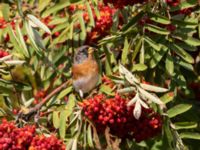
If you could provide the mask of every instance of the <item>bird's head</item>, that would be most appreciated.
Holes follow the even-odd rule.
[[[93,54],[96,49],[87,45],[83,46],[82,46],[78,48],[74,56],[74,62],[75,64],[79,64],[83,62],[85,60],[89,58],[90,59],[94,58],[93,57]]]

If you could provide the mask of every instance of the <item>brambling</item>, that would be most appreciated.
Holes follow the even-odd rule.
[[[99,70],[98,65],[93,53],[94,53],[95,48],[85,45],[86,46],[81,46],[81,47],[77,49],[76,54],[75,52],[72,68],[72,73],[73,85],[76,91],[79,92],[80,96],[83,97],[84,93],[87,93],[91,91],[96,85],[99,79]]]

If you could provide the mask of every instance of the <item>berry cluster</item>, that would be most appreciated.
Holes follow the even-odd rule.
[[[8,55],[10,54],[2,49],[0,49],[0,58],[4,57]]]
[[[131,5],[131,6],[138,3],[143,3],[147,1],[148,0],[104,0],[102,1],[106,4],[110,3],[111,5],[112,3],[115,8],[123,8],[124,6]]]
[[[65,147],[62,141],[58,140],[55,136],[47,137],[46,137],[42,135],[36,135],[35,130],[35,126],[24,126],[23,128],[19,128],[13,123],[15,122],[9,122],[5,120],[2,120],[2,122],[0,125],[0,149],[3,150],[38,150],[42,149],[49,150],[65,150]]]
[[[100,39],[105,36],[108,35],[110,29],[111,29],[113,22],[112,17],[115,11],[115,9],[110,8],[112,7],[107,6],[99,5],[100,14],[100,18],[97,18],[95,15],[95,23],[96,23],[94,28],[87,34],[87,38],[86,40],[87,44],[94,43],[95,43]],[[86,18],[88,18],[88,14],[87,13]],[[94,12],[93,14],[95,14]]]
[[[42,149],[49,150],[65,150],[65,145],[61,142],[63,141],[59,140],[54,136],[46,137],[44,135],[40,136],[38,135],[34,137],[29,148],[29,150],[44,150]]]
[[[3,120],[1,125],[0,123],[0,149],[20,150],[27,150],[34,136],[35,132],[35,127],[33,126],[26,126],[22,128],[17,128],[13,122],[7,122],[6,120]]]
[[[6,27],[6,22],[3,17],[0,17],[0,29],[2,29]]]
[[[174,7],[179,5],[180,4],[180,0],[166,0],[166,2],[169,6],[173,6]]]
[[[111,28],[113,23],[112,16],[114,15],[115,9],[112,8],[108,6],[105,6],[100,3],[99,2],[98,8],[100,13],[100,17],[98,18],[95,14],[94,9],[92,5],[91,6],[93,12],[94,22],[95,20],[95,25],[91,30],[91,31],[87,33],[86,45],[87,44],[96,43],[98,40],[107,35],[108,35],[109,31]],[[82,5],[72,5],[69,7],[69,11],[72,13],[76,10],[82,10],[84,11],[83,16],[85,23],[89,23],[89,21],[90,21],[88,12],[86,6]],[[78,28],[81,26],[77,25]]]
[[[138,142],[151,138],[155,136],[161,132],[162,124],[162,120],[160,115],[152,110],[153,109],[147,109],[143,108],[141,117],[138,120],[134,118],[133,113],[134,106],[128,107],[127,106],[127,102],[129,101],[116,94],[114,98],[108,98],[107,99],[105,95],[97,95],[92,98],[85,100],[81,103],[85,116],[92,121],[93,121],[96,126],[98,131],[101,133],[106,127],[107,125],[110,129],[111,133],[121,138],[128,138],[133,139],[133,138]]]
[[[38,104],[40,100],[44,98],[46,95],[46,91],[45,90],[42,90],[38,91],[34,97],[35,98],[34,103],[34,104]]]
[[[50,25],[50,23],[52,20],[52,16],[48,16],[44,18],[43,17],[42,22],[46,25],[47,25],[48,28],[52,30],[53,29],[57,26],[55,25]],[[60,34],[61,33],[57,31],[57,33],[56,31],[53,35],[53,38],[55,38],[59,36]],[[44,32],[43,38],[44,38],[50,35],[51,34],[45,33]]]

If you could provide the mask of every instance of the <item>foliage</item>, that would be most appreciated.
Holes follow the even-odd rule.
[[[41,134],[48,135],[54,133],[65,142],[66,149],[70,150],[83,149],[166,149],[198,149],[198,141],[200,137],[199,129],[200,115],[199,109],[200,89],[200,54],[199,50],[200,42],[200,10],[199,3],[195,0],[156,0],[141,1],[135,0],[105,0],[101,1],[93,0],[9,0],[4,0],[0,5],[0,116],[9,120],[14,120],[21,127],[34,123]],[[95,57],[99,65],[101,78],[96,88],[85,96],[85,101],[74,90],[71,83],[71,68],[74,54],[79,47],[86,44],[96,48]],[[113,113],[114,119],[106,118],[107,123],[103,124],[103,129],[100,133],[99,128],[103,122],[94,121],[94,116],[99,113],[96,107],[97,104],[104,112],[108,106],[115,110],[114,106],[120,105],[122,100],[122,111],[116,109]],[[118,119],[120,113],[122,117],[126,111],[128,116],[133,119],[132,124],[138,127],[133,130],[126,123],[110,125]],[[155,126],[162,121],[162,128],[156,136],[151,136],[152,130],[148,132],[146,124]],[[133,138],[124,138],[115,130],[123,125],[121,133],[125,134],[125,128]],[[107,98],[95,104],[92,100],[99,96],[95,92]],[[142,130],[146,131],[148,136],[139,140],[134,137],[138,134],[143,133]],[[122,97],[119,102],[115,99],[116,95]],[[92,119],[84,110],[88,110],[92,115]],[[109,113],[103,117],[109,117]],[[105,102],[106,107],[102,106]]]

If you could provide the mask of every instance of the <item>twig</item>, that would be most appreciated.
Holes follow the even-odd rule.
[[[33,107],[29,109],[30,110],[26,113],[25,114],[22,110],[19,114],[19,118],[25,118],[23,119],[28,120],[31,116],[32,115],[39,110],[42,106],[48,102],[48,99],[49,101],[51,97],[52,97],[59,92],[69,84],[71,80],[69,80],[65,82],[55,89],[49,94],[39,103]]]

